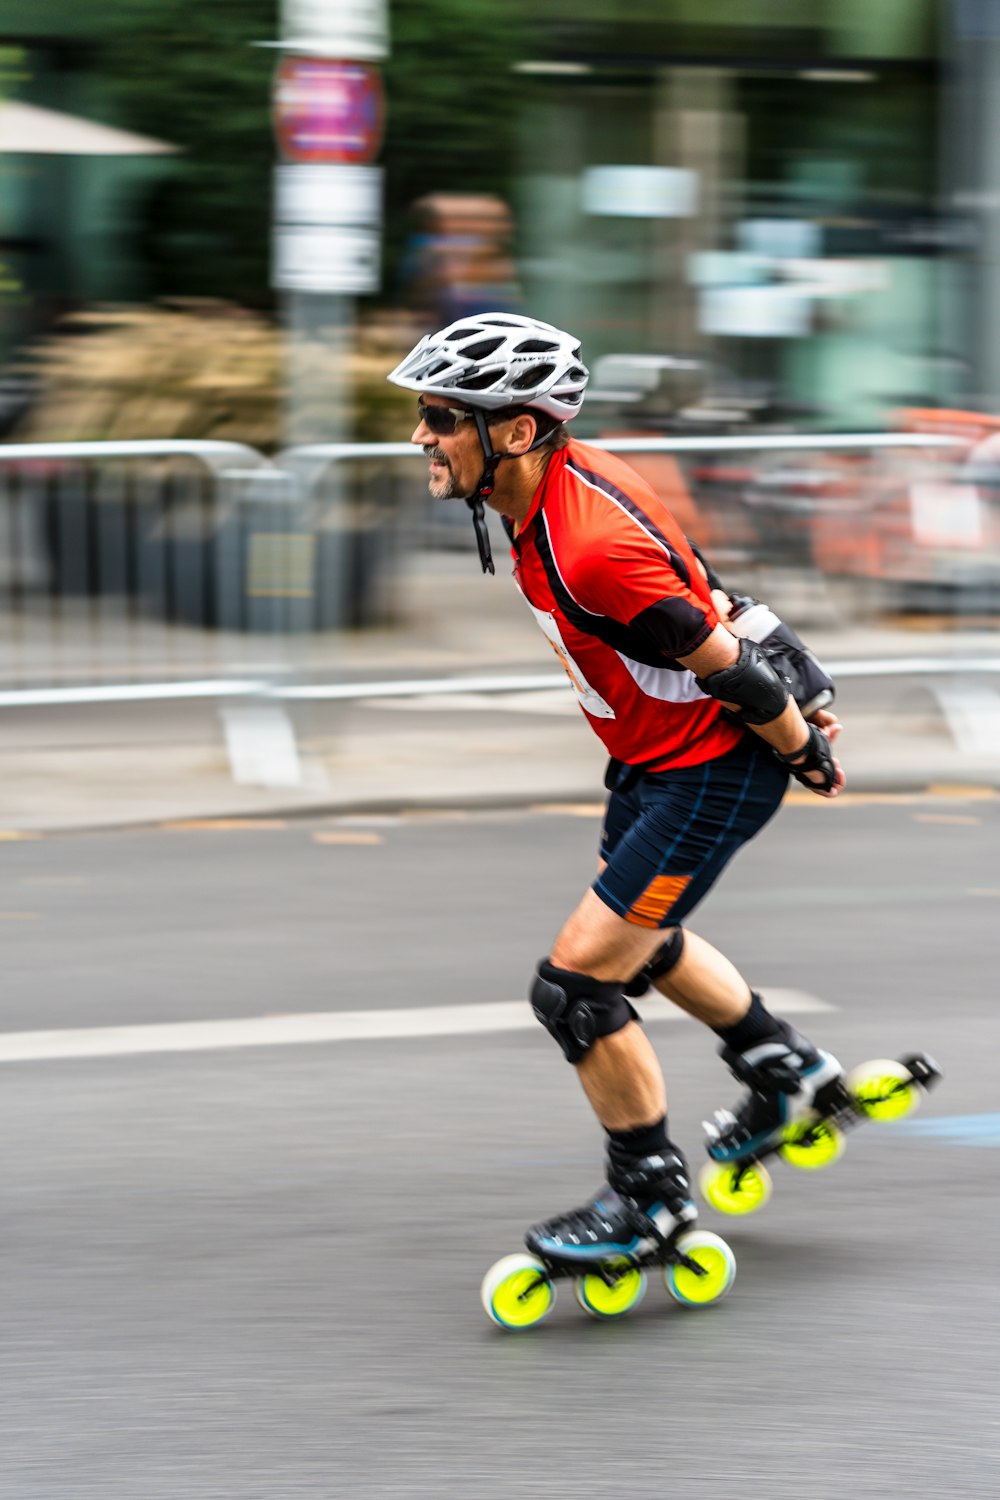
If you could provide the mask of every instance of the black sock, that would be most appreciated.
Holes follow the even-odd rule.
[[[717,1034],[729,1048],[736,1052],[743,1052],[758,1042],[769,1039],[781,1033],[781,1023],[768,1012],[757,992],[751,992],[751,1003],[748,1011],[737,1023],[729,1027],[713,1028]]]
[[[668,1145],[667,1126],[667,1119],[665,1115],[661,1120],[651,1125],[625,1131],[606,1131],[610,1142],[625,1154],[637,1158],[654,1155],[662,1154]]]

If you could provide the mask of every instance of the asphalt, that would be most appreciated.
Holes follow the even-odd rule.
[[[507,578],[482,578],[474,557],[462,551],[412,557],[394,589],[393,622],[371,630],[310,635],[234,636],[119,617],[91,606],[74,618],[44,613],[3,632],[0,672],[8,688],[186,681],[254,681],[262,686],[255,698],[215,695],[158,701],[7,706],[0,752],[0,833],[14,839],[54,831],[154,824],[186,819],[282,817],[317,812],[592,800],[600,794],[604,753],[560,679],[554,658]],[[845,728],[839,747],[851,793],[948,787],[1000,787],[1000,617],[886,617],[868,600],[809,576],[787,573],[736,580],[771,602],[802,632],[823,661],[847,663],[837,703]],[[448,679],[468,675],[549,677],[546,691],[425,693],[392,697],[377,684]],[[347,700],[281,696],[332,685],[354,692]],[[952,663],[948,669],[919,670],[920,663]]]
[[[739,1265],[733,1294],[716,1308],[679,1308],[653,1274],[644,1304],[616,1324],[588,1320],[563,1282],[551,1320],[513,1337],[488,1324],[478,1299],[481,1276],[499,1257],[519,1250],[526,1225],[585,1200],[601,1179],[601,1138],[572,1073],[529,1015],[526,977],[592,872],[598,815],[530,810],[119,831],[11,844],[0,867],[5,973],[0,1038],[7,1049],[25,1028],[45,1043],[31,1061],[0,1060],[4,1185],[3,1496],[18,1500],[494,1500],[557,1493],[590,1499],[662,1493],[692,1500],[993,1499],[997,1491],[996,1353],[997,1281],[995,931],[997,801],[921,796],[839,805],[794,802],[738,858],[695,922],[799,1027],[850,1065],[923,1047],[939,1061],[945,1078],[914,1118],[852,1131],[844,1160],[819,1173],[775,1163],[772,1203],[745,1220],[702,1209],[701,1224],[729,1240]],[[738,1096],[705,1030],[686,1017],[656,1017],[641,1003],[670,1086],[671,1134],[701,1164],[701,1119]],[[383,1027],[346,1040],[261,1041],[260,1026],[360,1011]],[[520,1007],[523,1027],[472,1031],[464,1015],[506,1003]],[[455,1017],[449,1034],[399,1031],[399,1014],[421,1020],[440,1008]],[[127,1027],[152,1035],[152,1048],[116,1049]],[[812,1011],[786,1008],[792,990],[813,996]],[[242,1032],[220,1048],[213,1028],[222,1021]],[[70,1049],[84,1035],[96,1045],[88,1057]]]

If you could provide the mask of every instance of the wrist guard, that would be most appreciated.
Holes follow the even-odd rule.
[[[775,750],[775,754],[779,761],[787,767],[796,780],[813,792],[827,792],[835,786],[836,774],[832,747],[826,734],[812,723],[806,725],[810,735],[804,746],[790,754],[783,754]],[[822,782],[814,782],[807,778],[806,772],[820,772],[823,778]]]

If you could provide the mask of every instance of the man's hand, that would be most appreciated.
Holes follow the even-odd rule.
[[[821,709],[809,722],[809,741],[797,752],[779,755],[779,759],[788,767],[795,779],[815,794],[827,798],[837,797],[847,781],[840,763],[832,753],[831,745],[842,727],[833,715]],[[832,720],[831,724],[822,726],[819,722],[821,718]]]
[[[833,711],[826,709],[820,709],[811,715],[808,721],[824,731],[832,744],[843,730],[843,726]]]
[[[720,620],[724,622],[728,621],[732,606],[732,602],[729,595],[721,589],[711,589],[710,593],[712,601]]]

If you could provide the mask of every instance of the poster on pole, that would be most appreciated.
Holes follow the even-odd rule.
[[[368,163],[376,157],[381,145],[384,126],[384,96],[380,72],[372,63],[306,56],[287,55],[279,63],[274,80],[273,109],[275,131],[282,159],[291,162],[336,163]]]

